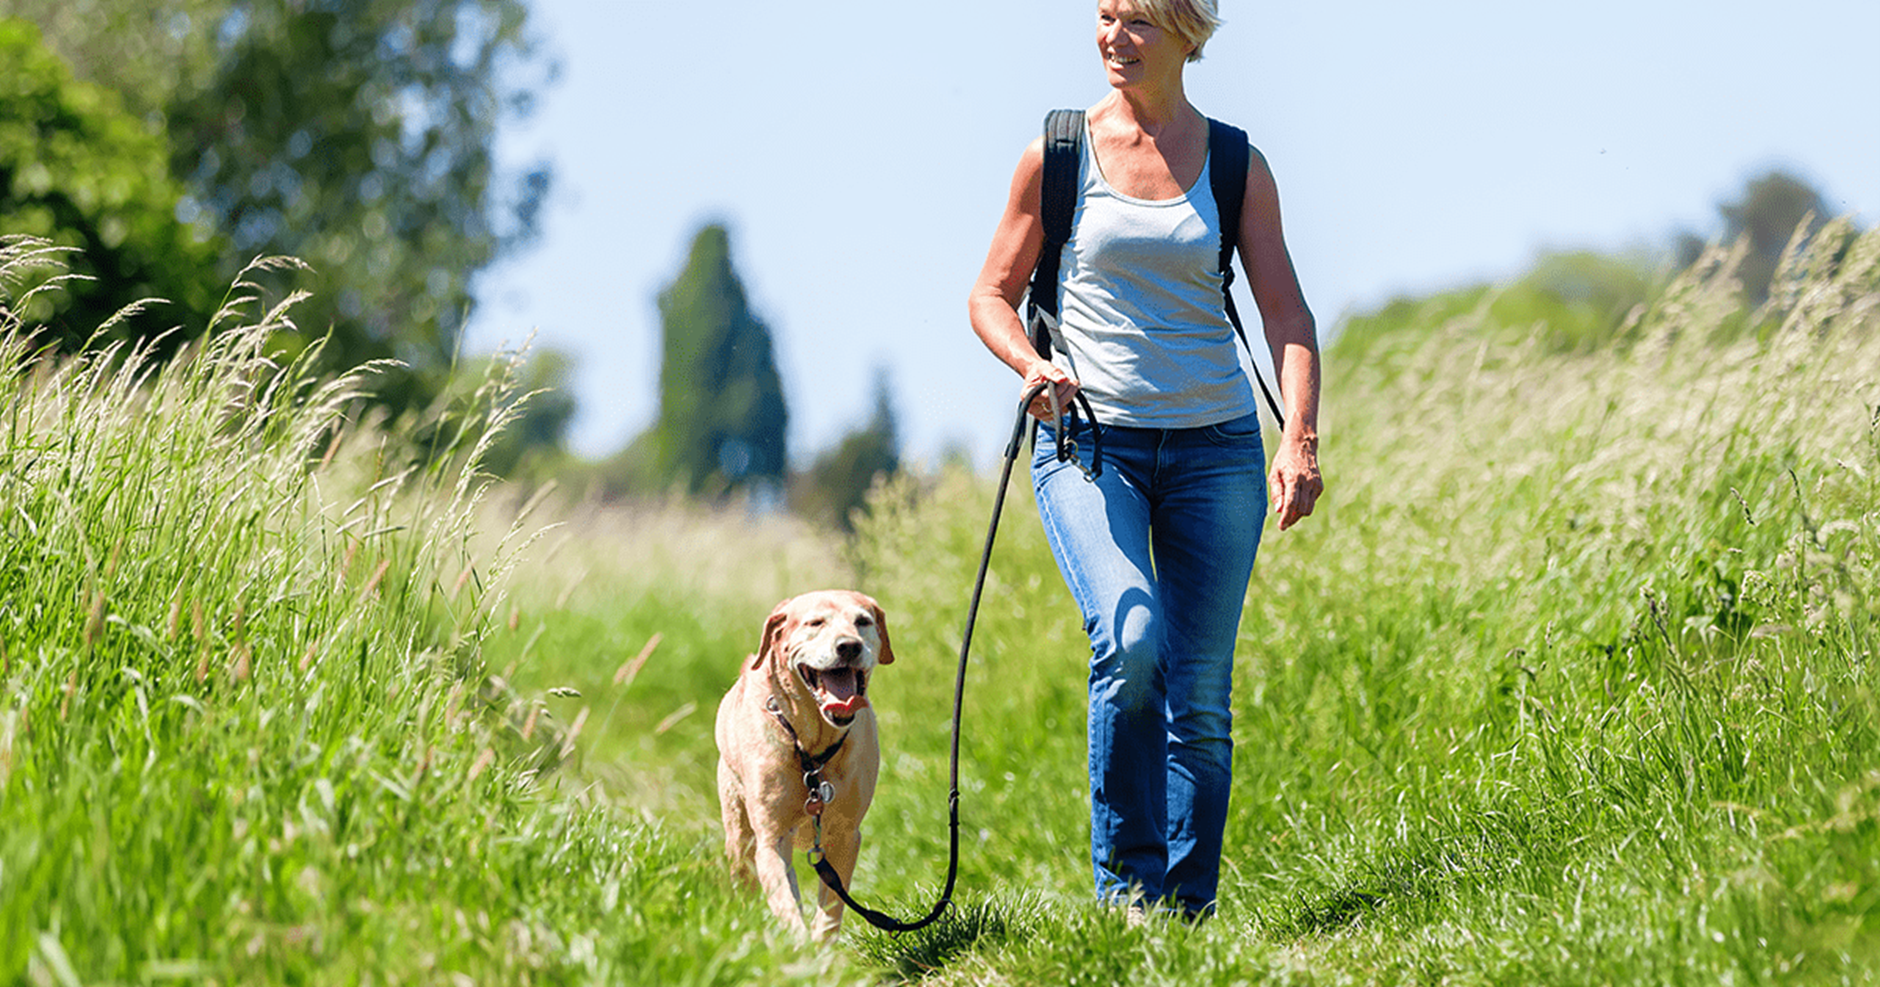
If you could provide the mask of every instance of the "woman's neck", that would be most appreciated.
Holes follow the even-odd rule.
[[[1199,113],[1188,102],[1179,82],[1173,86],[1156,89],[1137,87],[1115,90],[1097,106],[1098,113],[1129,124],[1152,138],[1159,135],[1171,127],[1178,127]]]

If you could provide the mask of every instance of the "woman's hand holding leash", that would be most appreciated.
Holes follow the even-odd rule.
[[[1049,382],[1055,386],[1040,394],[1030,402],[1027,411],[1034,417],[1043,422],[1052,423],[1054,419],[1053,390],[1056,398],[1055,412],[1068,412],[1079,389],[1079,383],[1061,368],[1047,361],[1041,359],[1036,361],[1026,373],[1022,390],[1027,392],[1041,383]]]

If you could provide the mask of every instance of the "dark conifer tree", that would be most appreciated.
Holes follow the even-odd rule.
[[[743,286],[732,267],[728,231],[715,223],[700,230],[693,241],[684,271],[659,295],[663,340],[659,414],[650,434],[651,468],[657,482],[698,496],[719,497],[740,489],[779,490],[788,470],[786,440],[787,410],[768,327],[751,311]]]

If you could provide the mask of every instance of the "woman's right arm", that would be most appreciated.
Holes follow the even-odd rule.
[[[1024,390],[1046,380],[1055,383],[1060,407],[1068,407],[1078,383],[1060,368],[1039,356],[1032,346],[1018,311],[1043,246],[1042,206],[1043,140],[1039,137],[1026,149],[1016,170],[1007,203],[993,237],[985,263],[969,297],[969,317],[973,330],[990,352],[1024,378]],[[1050,415],[1046,397],[1042,395],[1031,404],[1031,413],[1043,419]]]

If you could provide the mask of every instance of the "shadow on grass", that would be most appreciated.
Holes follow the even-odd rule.
[[[1385,908],[1430,903],[1483,887],[1505,876],[1515,849],[1492,839],[1473,838],[1433,841],[1420,846],[1403,848],[1359,865],[1354,872],[1330,888],[1300,894],[1265,926],[1265,934],[1277,939],[1291,939],[1339,930]]]
[[[955,902],[932,924],[923,929],[904,933],[885,933],[872,930],[854,940],[853,949],[861,957],[894,973],[902,983],[915,982],[935,973],[960,956],[981,946],[995,946],[1027,933],[1032,924],[1028,919],[1010,914],[1010,910],[988,902],[962,904]]]

